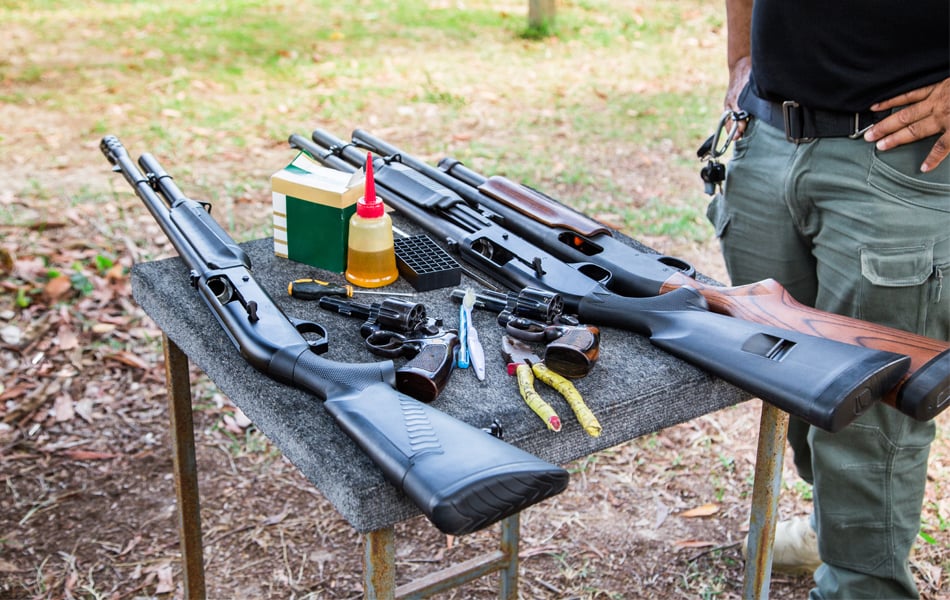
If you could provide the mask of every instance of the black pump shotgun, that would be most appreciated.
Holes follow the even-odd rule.
[[[155,158],[146,153],[139,158],[140,171],[118,139],[107,135],[100,144],[100,150],[135,190],[175,247],[190,272],[193,285],[243,357],[258,370],[276,380],[318,396],[339,425],[379,467],[387,480],[404,492],[443,533],[459,535],[478,530],[566,489],[569,473],[394,389],[395,375],[392,361],[359,364],[330,361],[317,354],[327,348],[324,330],[317,324],[291,321],[252,276],[250,261],[244,252],[211,217],[205,205],[185,197]],[[309,342],[304,333],[317,334],[321,339]]]

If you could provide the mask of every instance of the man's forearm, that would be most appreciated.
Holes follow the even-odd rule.
[[[733,70],[739,60],[750,55],[751,47],[751,27],[753,0],[726,0],[727,26],[727,53],[729,70]]]
[[[748,81],[751,68],[751,29],[753,0],[726,0],[727,22],[727,53],[729,76],[727,89],[724,100],[724,109],[729,110],[739,110],[738,101],[739,94]],[[741,138],[745,128],[745,121],[739,121],[734,124],[737,128],[736,139]]]

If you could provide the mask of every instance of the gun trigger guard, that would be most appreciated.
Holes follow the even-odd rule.
[[[405,336],[391,331],[379,330],[365,338],[364,342],[368,349],[374,354],[388,358],[394,358],[402,355],[404,346],[406,342]]]
[[[506,333],[516,339],[527,342],[534,342],[541,343],[546,341],[546,334],[545,330],[535,330],[521,329],[509,322],[505,327]]]
[[[311,350],[317,354],[324,354],[328,349],[328,333],[324,327],[314,322],[288,317],[295,328],[298,332],[304,335]],[[305,334],[317,335],[316,339],[307,338]]]
[[[576,316],[572,315],[561,314],[552,319],[552,324],[562,326],[575,327],[580,325],[580,320]]]

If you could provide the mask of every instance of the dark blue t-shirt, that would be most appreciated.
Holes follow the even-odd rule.
[[[759,96],[778,101],[793,100],[812,108],[850,112],[864,111],[873,103],[947,78],[950,74],[950,0],[912,0],[905,2],[878,0],[756,0],[753,10],[752,47],[753,81]]]

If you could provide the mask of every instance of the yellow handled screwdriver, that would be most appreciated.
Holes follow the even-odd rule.
[[[411,293],[402,293],[382,291],[371,291],[359,289],[354,289],[350,284],[332,284],[326,281],[305,278],[292,281],[288,285],[288,294],[292,297],[304,300],[316,300],[328,296],[339,296],[352,297],[354,293],[359,294],[374,294],[390,296],[415,296]]]

